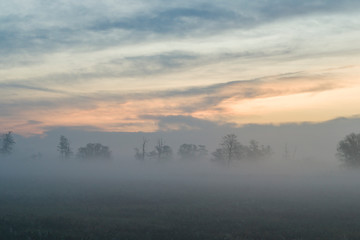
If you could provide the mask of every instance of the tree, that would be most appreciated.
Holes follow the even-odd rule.
[[[203,157],[207,155],[208,155],[208,150],[207,150],[205,145],[198,145],[198,155],[199,157]]]
[[[161,139],[159,139],[157,145],[156,145],[154,150],[149,153],[149,157],[151,158],[155,158],[160,161],[169,160],[171,160],[173,155],[173,152],[171,147],[167,145],[165,145],[163,140]]]
[[[240,144],[241,143],[237,140],[237,136],[234,134],[229,134],[225,136],[224,136],[220,145],[221,147],[217,149],[212,154],[214,158],[213,160],[215,161],[222,162],[229,166],[231,162],[235,161],[233,160],[238,160],[244,157],[246,150],[244,146]]]
[[[59,151],[61,159],[63,160],[65,159],[69,159],[72,155],[73,153],[70,147],[70,143],[68,139],[64,136],[61,136],[60,139],[58,147],[57,145],[57,150]]]
[[[2,134],[0,141],[1,145],[1,147],[0,152],[5,155],[7,155],[11,154],[13,149],[13,145],[15,144],[15,140],[14,139],[11,131],[7,132],[9,133]]]
[[[284,146],[283,158],[286,161],[291,161],[295,159],[297,149],[295,146],[290,152],[290,149],[287,143]]]
[[[111,151],[108,149],[110,148],[99,143],[89,143],[84,147],[82,147],[78,149],[78,151],[77,155],[80,159],[97,160],[107,160],[111,158]]]
[[[360,134],[350,133],[352,134],[347,135],[344,139],[339,142],[337,148],[337,154],[336,154],[339,160],[343,162],[346,166],[351,167],[360,167]]]
[[[182,160],[194,160],[205,156],[207,153],[206,147],[204,145],[186,144],[184,143],[179,147],[178,154]]]
[[[257,141],[251,140],[249,146],[246,147],[247,150],[246,155],[246,159],[250,160],[254,160],[263,159],[270,156],[272,153],[271,147],[269,146],[260,145]]]
[[[135,148],[134,151],[135,149],[135,159],[144,161],[146,156],[146,146],[148,142],[148,139],[144,137],[142,142],[141,149],[140,151],[139,148]]]

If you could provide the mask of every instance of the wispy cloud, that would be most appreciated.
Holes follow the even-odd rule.
[[[185,8],[177,7],[155,12],[147,13],[149,14],[136,15],[131,18],[107,19],[103,20],[103,19],[96,23],[90,29],[94,31],[105,31],[115,29],[122,29],[143,32],[151,32],[159,34],[165,34],[186,35],[198,28],[204,28],[204,24],[212,24],[213,28],[219,29],[218,23],[227,23],[236,21],[240,21],[244,23],[249,20],[230,10],[222,8],[216,8],[210,5],[205,5],[195,8]]]
[[[359,2],[354,0],[340,1],[331,0],[327,1],[265,1],[261,0],[253,1],[223,1],[219,2],[199,1],[185,1],[169,4],[162,1],[121,1],[116,3],[108,1],[97,2],[90,0],[79,3],[74,3],[58,1],[54,1],[50,4],[36,1],[14,1],[1,4],[3,11],[0,15],[1,24],[0,33],[0,49],[3,54],[23,53],[25,51],[45,53],[67,49],[94,49],[123,44],[136,41],[140,42],[149,41],[167,36],[179,37],[184,36],[201,36],[217,34],[232,29],[251,28],[294,17],[312,14],[324,14],[356,12],[360,6]]]
[[[166,127],[164,118],[173,128],[181,119],[187,127],[188,118],[223,123],[265,122],[275,118],[277,122],[292,120],[285,114],[290,112],[291,106],[285,105],[283,114],[278,105],[294,101],[293,114],[303,119],[316,119],[313,115],[331,116],[330,110],[326,110],[328,115],[309,111],[311,98],[319,108],[341,96],[351,96],[352,101],[358,102],[353,89],[357,89],[356,78],[359,72],[358,63],[360,52],[358,47],[360,2],[355,0],[283,1],[256,0],[252,1],[212,1],[198,0],[172,1],[158,0],[138,1],[86,0],[81,2],[56,0],[49,2],[29,0],[0,1],[0,127],[7,128],[36,129],[37,133],[54,126],[91,126],[108,131],[152,131]],[[338,114],[357,114],[352,110],[343,108]],[[177,116],[173,122],[172,116]]]
[[[236,81],[202,87],[196,87],[158,91],[126,93],[105,92],[91,93],[86,96],[72,95],[67,95],[57,98],[44,98],[36,100],[19,100],[3,104],[0,110],[8,116],[1,118],[5,121],[10,120],[14,122],[30,119],[46,123],[42,127],[58,126],[62,124],[66,126],[74,126],[83,121],[84,125],[96,126],[106,131],[132,131],[139,129],[146,131],[153,131],[173,127],[176,123],[174,122],[168,126],[164,123],[164,119],[169,119],[173,116],[177,116],[176,120],[193,118],[204,119],[222,123],[234,123],[247,122],[232,119],[232,116],[252,114],[251,112],[236,113],[228,112],[234,105],[255,100],[302,94],[320,93],[342,88],[347,86],[332,80],[328,80],[328,77],[299,73],[290,73],[266,78],[243,81]],[[195,127],[199,124],[185,122],[177,126],[190,127]],[[31,125],[33,121],[22,124]]]
[[[51,89],[42,87],[32,86],[20,84],[12,83],[0,83],[0,87],[1,89],[6,91],[10,89],[16,89],[29,90],[45,92],[54,93],[63,93],[62,91],[56,90]]]

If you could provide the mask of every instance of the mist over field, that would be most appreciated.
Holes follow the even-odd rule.
[[[93,133],[70,129],[52,130],[42,137],[16,137],[17,144],[13,155],[1,158],[0,167],[0,225],[1,239],[22,239],[26,236],[36,239],[169,239],[251,239],[355,239],[360,236],[358,221],[360,210],[358,205],[360,177],[357,169],[344,168],[335,156],[337,143],[352,129],[360,123],[359,119],[339,119],[324,123],[276,126],[246,126],[242,128],[225,127],[217,129],[204,129],[196,131],[179,131],[149,134],[141,133]],[[244,143],[253,139],[272,147],[272,154],[263,159],[234,161],[229,166],[212,161],[211,154],[221,141],[222,134],[234,131]],[[69,159],[61,159],[56,149],[60,134],[68,136],[74,149],[90,142],[100,142],[111,147],[112,159],[79,159],[74,156]],[[165,162],[154,159],[137,160],[134,156],[134,148],[141,143],[143,136],[156,140],[159,136],[174,149],[174,158]],[[176,152],[176,146],[188,142],[206,144],[209,154],[199,159],[180,159]]]
[[[104,162],[120,169],[126,169],[135,165],[148,164],[150,169],[161,164],[155,159],[146,159],[146,161],[135,161],[135,148],[140,148],[144,137],[148,140],[145,152],[150,153],[155,147],[159,139],[172,148],[172,159],[164,162],[166,166],[173,166],[192,164],[188,171],[197,165],[200,170],[216,167],[216,162],[212,162],[213,157],[212,153],[220,146],[223,137],[228,134],[235,134],[239,142],[247,146],[252,139],[262,145],[271,147],[271,153],[266,159],[255,161],[238,160],[228,170],[240,171],[246,166],[256,169],[266,168],[268,173],[283,174],[307,174],[312,172],[319,173],[326,173],[341,169],[341,163],[335,156],[338,143],[348,134],[356,131],[360,123],[359,118],[341,118],[326,122],[276,125],[248,125],[241,127],[236,127],[229,125],[218,126],[209,122],[203,122],[197,129],[187,130],[168,131],[149,133],[140,132],[134,133],[116,133],[95,131],[91,132],[72,128],[60,128],[48,131],[44,134],[27,137],[15,136],[16,144],[11,158],[16,158],[15,162],[31,162],[48,164],[53,163],[76,164],[87,161],[79,161],[76,156],[78,149],[89,143],[100,143],[109,147],[111,154],[111,159]],[[205,145],[208,154],[195,161],[182,161],[178,153],[179,147],[183,144]],[[61,161],[58,148],[60,136],[64,136],[69,140],[71,148],[74,154],[70,159]]]

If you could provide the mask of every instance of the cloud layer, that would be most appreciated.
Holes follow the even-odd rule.
[[[210,120],[217,124],[268,123],[277,123],[293,121],[318,121],[340,116],[358,114],[355,109],[340,106],[359,101],[355,91],[359,89],[359,60],[360,51],[358,47],[360,22],[360,3],[354,0],[338,1],[264,1],[192,1],[170,2],[161,0],[139,1],[97,1],[89,0],[78,2],[57,0],[53,2],[16,0],[0,2],[0,54],[0,126],[24,133],[41,133],[44,129],[54,126],[90,126],[107,131],[155,131],[163,127],[161,119],[173,116]],[[172,125],[172,129],[189,125],[180,123]],[[294,102],[293,106],[289,106],[288,101]]]

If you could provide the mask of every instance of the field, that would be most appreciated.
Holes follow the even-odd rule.
[[[28,174],[18,174],[2,169],[0,180],[0,239],[12,240],[67,239],[106,239],[173,240],[184,239],[271,240],[288,239],[292,240],[309,239],[339,240],[344,239],[360,239],[360,204],[359,178],[355,176],[330,175],[320,176],[311,176],[227,174],[225,170],[220,173],[185,174],[185,172],[164,174],[165,168],[145,176],[142,171],[138,174],[124,176],[125,170],[116,177],[114,168],[100,167],[101,175],[94,175],[95,169],[75,176],[76,171],[59,174],[38,170]]]

